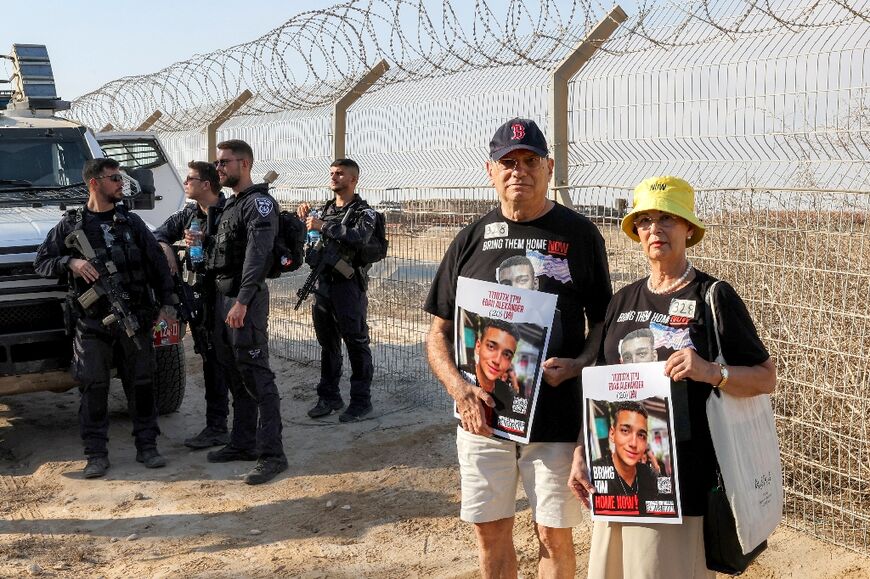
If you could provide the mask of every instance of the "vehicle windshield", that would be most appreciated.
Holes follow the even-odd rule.
[[[80,140],[56,140],[44,137],[32,139],[0,139],[0,189],[29,187],[38,188],[61,187],[81,182],[84,163],[87,158],[84,143]]]

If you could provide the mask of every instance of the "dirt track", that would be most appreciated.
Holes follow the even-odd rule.
[[[313,403],[317,369],[276,360],[274,364],[283,398],[285,447],[292,466],[273,483],[250,488],[239,480],[252,463],[208,464],[204,452],[190,452],[181,441],[203,425],[203,401],[196,360],[188,355],[188,391],[181,412],[162,418],[160,448],[170,461],[166,468],[149,471],[136,462],[121,387],[113,389],[110,443],[111,470],[104,480],[84,480],[79,473],[84,465],[77,427],[78,392],[8,397],[0,402],[0,577],[22,576],[32,572],[57,577],[476,577],[476,550],[470,528],[458,520],[458,478],[453,447],[453,421],[439,412],[417,408],[409,401],[375,392],[375,417],[355,425],[339,424],[335,415],[315,422],[303,414]],[[870,561],[853,553],[809,539],[784,527],[773,536],[770,548],[746,576],[750,578],[799,577],[870,578]],[[527,503],[519,497],[516,535],[523,577],[534,576],[535,551]],[[578,557],[578,576],[585,576],[589,528],[585,525],[575,529]]]

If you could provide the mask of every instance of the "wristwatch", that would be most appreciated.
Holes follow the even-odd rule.
[[[719,383],[713,387],[718,389],[722,389],[728,381],[729,377],[729,372],[727,368],[724,364],[718,363],[719,366],[721,379]]]

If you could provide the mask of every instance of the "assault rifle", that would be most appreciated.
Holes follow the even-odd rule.
[[[301,287],[297,291],[298,300],[294,306],[294,310],[298,310],[303,301],[308,297],[313,290],[317,279],[321,274],[330,268],[336,271],[348,279],[354,276],[355,270],[343,254],[342,247],[340,243],[334,240],[324,243],[322,236],[318,241],[314,250],[320,252],[320,258],[315,268],[313,268]]]
[[[140,327],[137,317],[130,309],[128,305],[130,298],[129,294],[124,288],[121,282],[121,275],[113,261],[100,259],[96,254],[83,230],[79,229],[70,233],[65,239],[66,247],[74,249],[96,268],[99,276],[92,286],[77,299],[81,307],[87,310],[102,297],[105,296],[109,304],[110,313],[102,320],[102,325],[108,328],[114,324],[119,326],[133,342],[138,350],[145,349],[146,345],[139,334]]]
[[[197,276],[204,275],[184,266],[192,266],[189,259],[183,259],[188,248],[184,247],[173,253],[175,259],[176,271],[172,276],[174,291],[179,300],[175,307],[179,320],[187,324],[190,330],[194,345],[194,351],[199,354],[204,354],[210,349],[211,345],[207,328],[206,313],[208,305],[202,295],[202,283],[197,284]],[[201,288],[199,292],[194,290],[195,285]]]
[[[308,297],[313,290],[318,277],[330,267],[348,279],[354,276],[355,271],[349,260],[345,258],[341,243],[335,240],[325,240],[322,234],[312,250],[319,253],[319,260],[297,292],[298,300],[293,309],[297,311],[303,301]],[[351,213],[347,211],[340,222],[345,225]]]
[[[179,271],[172,275],[175,291],[179,298],[179,302],[176,307],[180,320],[188,324],[194,344],[194,351],[199,354],[205,354],[210,348],[209,334],[206,325],[206,312],[207,304],[203,303],[202,296],[198,296],[193,287],[185,281]]]

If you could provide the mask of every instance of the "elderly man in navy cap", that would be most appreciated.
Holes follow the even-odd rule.
[[[579,504],[566,485],[581,424],[580,376],[582,368],[593,363],[611,290],[603,237],[587,218],[548,199],[547,192],[553,169],[545,137],[533,120],[515,118],[499,126],[490,143],[490,158],[485,168],[499,199],[499,206],[462,230],[452,242],[440,266],[425,304],[426,311],[433,315],[426,348],[432,370],[455,402],[461,418],[456,432],[462,491],[461,519],[473,523],[478,541],[481,572],[484,577],[517,577],[517,558],[513,538],[517,485],[521,480],[531,509],[539,545],[539,575],[549,577],[574,577],[575,561],[571,528],[583,519]],[[495,404],[490,396],[464,379],[453,358],[454,314],[457,280],[459,276],[499,283],[498,267],[513,256],[525,256],[533,265],[539,291],[558,295],[556,318],[543,367],[543,379],[532,424],[529,445],[494,437],[483,407]]]

